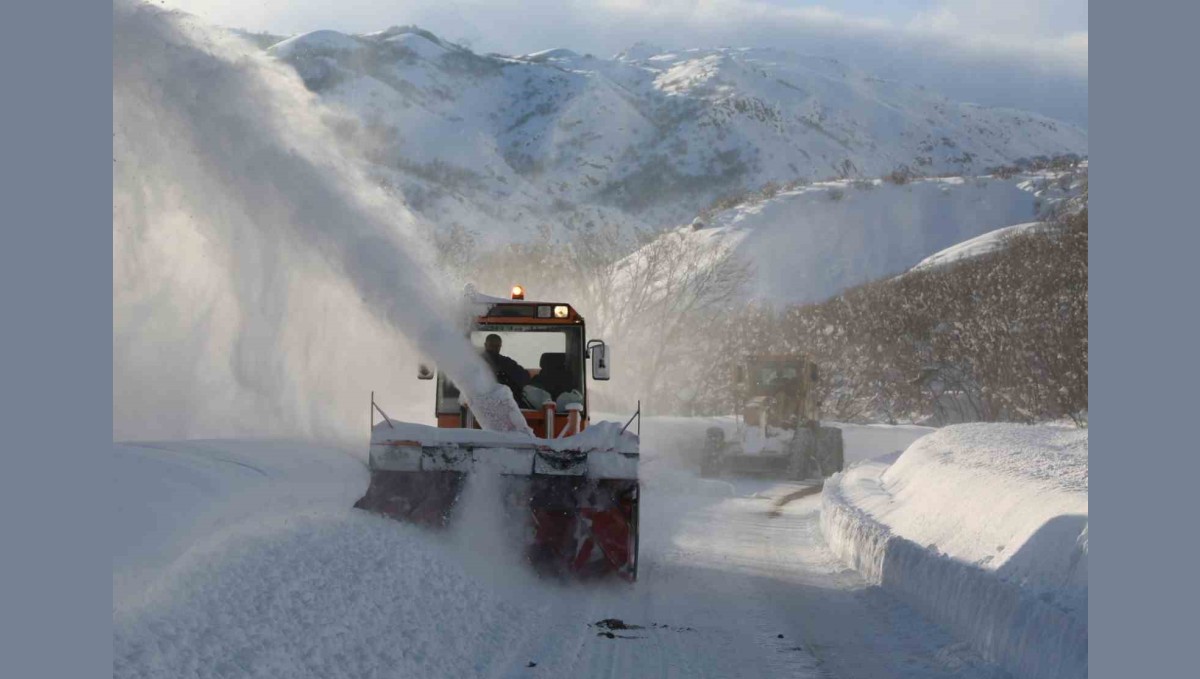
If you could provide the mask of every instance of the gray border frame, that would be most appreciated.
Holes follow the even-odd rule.
[[[1098,229],[1090,243],[1091,277],[1090,353],[1099,368],[1091,371],[1090,422],[1101,436],[1090,449],[1098,471],[1099,552],[1089,569],[1097,600],[1089,601],[1090,671],[1093,677],[1140,678],[1196,676],[1197,553],[1195,545],[1200,454],[1195,432],[1197,365],[1195,347],[1198,238],[1195,200],[1196,116],[1195,33],[1199,11],[1190,3],[1135,3],[1100,1],[1090,21],[1103,44],[1091,60],[1098,86],[1090,97],[1091,177],[1097,184],[1097,202],[1089,207]]]
[[[0,501],[4,540],[0,675],[81,677],[107,674],[112,658],[107,517],[107,442],[111,440],[111,339],[105,281],[111,279],[110,238],[98,226],[112,181],[105,122],[111,123],[110,101],[103,90],[112,55],[102,27],[112,19],[104,3],[81,2],[67,7],[36,3],[6,7],[7,36],[0,47],[7,94],[3,109],[5,246],[0,251],[0,296],[3,300],[4,454]],[[1191,423],[1195,416],[1193,340],[1197,227],[1192,196],[1196,145],[1194,39],[1196,8],[1171,2],[1171,17],[1149,9],[1146,3],[1098,2],[1092,23],[1104,45],[1095,56],[1098,86],[1089,120],[1098,189],[1094,259],[1093,355],[1098,357],[1091,421],[1102,435],[1094,448],[1100,472],[1101,552],[1092,569],[1098,596],[1092,604],[1092,671],[1096,677],[1172,677],[1195,673],[1191,634],[1195,628],[1194,499],[1200,463]]]
[[[4,300],[0,338],[3,434],[0,469],[0,677],[80,677],[108,675],[112,662],[108,479],[111,432],[111,299],[109,295],[111,234],[99,223],[108,213],[111,178],[111,108],[106,86],[111,78],[111,9],[102,2],[16,3],[4,6],[4,39],[0,44],[4,97],[0,112],[4,170],[0,183],[4,240],[0,246],[0,296]]]

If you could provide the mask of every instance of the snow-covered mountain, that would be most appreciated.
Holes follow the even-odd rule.
[[[640,44],[608,60],[559,48],[520,56],[479,55],[418,28],[404,27],[361,36],[319,30],[269,46],[268,53],[294,67],[308,87],[328,103],[348,110],[364,123],[344,130],[368,149],[384,182],[396,188],[415,210],[441,226],[456,223],[488,240],[524,239],[546,226],[552,231],[604,221],[655,228],[684,223],[717,198],[774,182],[880,176],[904,166],[922,175],[973,174],[1026,157],[1087,153],[1086,131],[1036,114],[955,102],[923,88],[873,77],[837,61],[768,49],[720,48],[669,52]]]

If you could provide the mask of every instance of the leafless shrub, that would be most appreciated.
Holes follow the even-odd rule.
[[[909,183],[914,179],[920,176],[917,172],[907,165],[900,165],[888,174],[884,175],[883,180],[894,185],[904,185]]]
[[[627,368],[632,368],[635,379],[625,381],[626,392],[639,394],[658,412],[691,411],[711,368],[712,357],[719,344],[719,336],[712,328],[730,314],[752,275],[752,267],[729,248],[690,237],[687,231],[674,231],[648,241],[636,253],[618,262],[605,313],[601,314],[602,331],[624,348]]]
[[[1029,422],[1068,417],[1084,424],[1088,405],[1087,211],[1061,215],[1051,228],[1011,237],[1000,251],[943,268],[916,272],[852,289],[824,303],[780,310],[742,309],[722,327],[728,329],[721,354],[807,352],[822,365],[826,379],[820,391],[826,417],[845,420],[1023,421]],[[709,406],[717,412],[731,404],[716,402]]]
[[[1004,166],[998,166],[987,170],[987,173],[1004,180],[1010,179],[1020,173],[1021,169],[1014,165],[1006,165]]]

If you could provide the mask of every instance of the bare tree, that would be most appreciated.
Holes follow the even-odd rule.
[[[620,261],[613,273],[613,286],[608,316],[602,319],[604,330],[633,357],[623,361],[636,368],[635,392],[650,398],[662,409],[687,400],[687,391],[695,392],[696,375],[705,372],[713,354],[721,350],[721,336],[711,331],[714,323],[727,314],[743,292],[752,275],[752,268],[728,244],[694,237],[684,230],[670,232],[648,241],[634,253]]]

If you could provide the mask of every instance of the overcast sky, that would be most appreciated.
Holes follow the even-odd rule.
[[[606,58],[639,40],[671,49],[718,46],[768,46],[838,58],[866,71],[930,87],[954,99],[989,105],[1025,108],[1087,127],[1088,0],[851,0],[819,3],[802,0],[377,0],[164,0],[162,4],[182,9],[220,25],[290,35],[324,28],[356,33],[380,30],[392,25],[416,24],[480,52],[519,54],[560,46]]]

